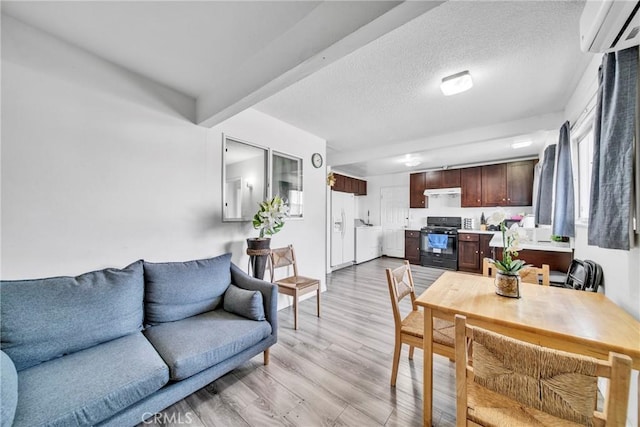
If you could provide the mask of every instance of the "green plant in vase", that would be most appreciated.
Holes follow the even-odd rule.
[[[488,218],[487,222],[491,225],[499,226],[501,231],[503,246],[502,255],[502,259],[489,259],[496,269],[496,292],[500,295],[519,298],[520,279],[519,272],[528,265],[522,260],[513,258],[518,257],[518,252],[520,249],[520,235],[517,230],[506,229],[504,221],[506,216],[504,210],[497,210]]]
[[[252,220],[252,224],[255,229],[259,230],[259,238],[247,238],[247,253],[250,257],[250,265],[255,278],[263,279],[268,257],[270,252],[270,237],[264,236],[271,236],[279,232],[283,227],[289,212],[289,207],[286,201],[277,195],[272,198],[259,203],[259,208]]]
[[[259,203],[259,209],[253,218],[252,223],[254,228],[260,230],[259,238],[264,238],[265,235],[273,235],[280,231],[284,225],[284,221],[289,212],[289,207],[285,200],[277,195],[270,199]]]

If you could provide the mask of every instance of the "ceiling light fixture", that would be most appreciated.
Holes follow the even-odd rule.
[[[445,96],[449,96],[463,92],[470,89],[474,85],[469,71],[466,70],[459,73],[454,74],[443,78],[440,87],[442,91]]]
[[[532,145],[532,141],[531,140],[527,140],[527,141],[512,143],[511,146],[514,149],[518,149],[526,147]]]
[[[420,164],[421,163],[419,160],[413,159],[405,162],[405,165],[408,167],[414,167]]]

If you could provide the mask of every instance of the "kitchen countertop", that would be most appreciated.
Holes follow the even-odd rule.
[[[556,252],[572,252],[573,249],[569,243],[544,241],[526,242],[521,241],[520,244],[521,249],[526,250],[534,250]],[[498,247],[502,248],[503,246],[502,236],[500,234],[496,234],[492,239],[489,244],[492,247]]]
[[[460,229],[459,228],[458,233],[465,233],[484,234],[488,234],[493,235],[491,234],[501,233],[498,231],[479,230],[467,229]]]

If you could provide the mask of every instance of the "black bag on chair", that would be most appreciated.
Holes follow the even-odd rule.
[[[590,260],[583,260],[573,259],[565,280],[564,287],[579,290],[594,292],[598,291],[599,286],[603,284],[603,273],[600,265]]]

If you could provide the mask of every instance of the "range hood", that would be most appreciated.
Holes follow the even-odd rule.
[[[461,193],[461,188],[459,187],[456,187],[452,188],[448,188],[430,189],[424,190],[424,195],[427,196],[450,195],[453,196],[460,195]]]

